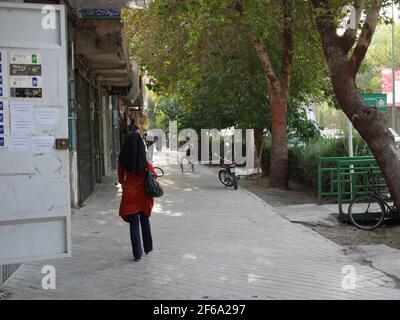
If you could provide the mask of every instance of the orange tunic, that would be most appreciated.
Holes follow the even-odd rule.
[[[154,202],[153,198],[146,197],[145,188],[145,178],[146,170],[140,171],[137,175],[133,175],[129,172],[125,171],[120,163],[118,165],[118,176],[119,182],[122,186],[122,196],[120,206],[119,214],[123,220],[127,222],[127,216],[141,212],[144,212],[146,216],[150,217],[152,210]],[[147,169],[155,175],[156,175],[153,166],[149,163],[147,163]]]

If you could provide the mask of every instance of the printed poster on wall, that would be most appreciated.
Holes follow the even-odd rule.
[[[37,52],[19,51],[12,51],[10,54],[10,63],[13,64],[26,64],[39,65],[42,63],[41,60],[41,54]]]
[[[33,76],[11,76],[10,79],[11,87],[16,88],[35,88],[42,87],[42,77]]]

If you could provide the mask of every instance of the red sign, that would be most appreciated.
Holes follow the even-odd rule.
[[[390,68],[383,68],[381,71],[381,83],[382,93],[386,93],[387,95],[387,105],[389,106],[393,106],[393,90],[392,69]],[[400,107],[400,69],[396,69],[395,72],[395,80],[396,100],[396,106]]]

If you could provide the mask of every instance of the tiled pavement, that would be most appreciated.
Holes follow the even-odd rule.
[[[341,247],[303,226],[291,223],[278,215],[263,201],[243,189],[236,191],[222,187],[215,172],[203,167],[196,167],[196,173],[181,174],[175,166],[164,167],[168,175],[160,179],[165,189],[165,197],[158,199],[151,219],[155,250],[138,263],[132,262],[128,226],[118,216],[120,189],[111,183],[103,184],[89,202],[73,216],[73,258],[26,264],[6,283],[6,287],[11,293],[11,299],[241,299],[400,299],[400,292],[392,279],[366,265],[361,265],[350,260],[344,254]],[[41,267],[48,264],[56,267],[56,290],[43,290],[41,286],[42,276]],[[342,268],[347,265],[354,265],[356,273],[356,288],[348,290],[342,288],[343,277]]]

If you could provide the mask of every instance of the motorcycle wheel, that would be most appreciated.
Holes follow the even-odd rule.
[[[232,183],[235,190],[239,189],[238,188],[238,183],[237,178],[235,174],[233,174],[232,177]]]
[[[219,179],[223,185],[229,187],[233,184],[232,183],[231,179],[228,173],[224,170],[220,170],[218,176],[219,174]]]

